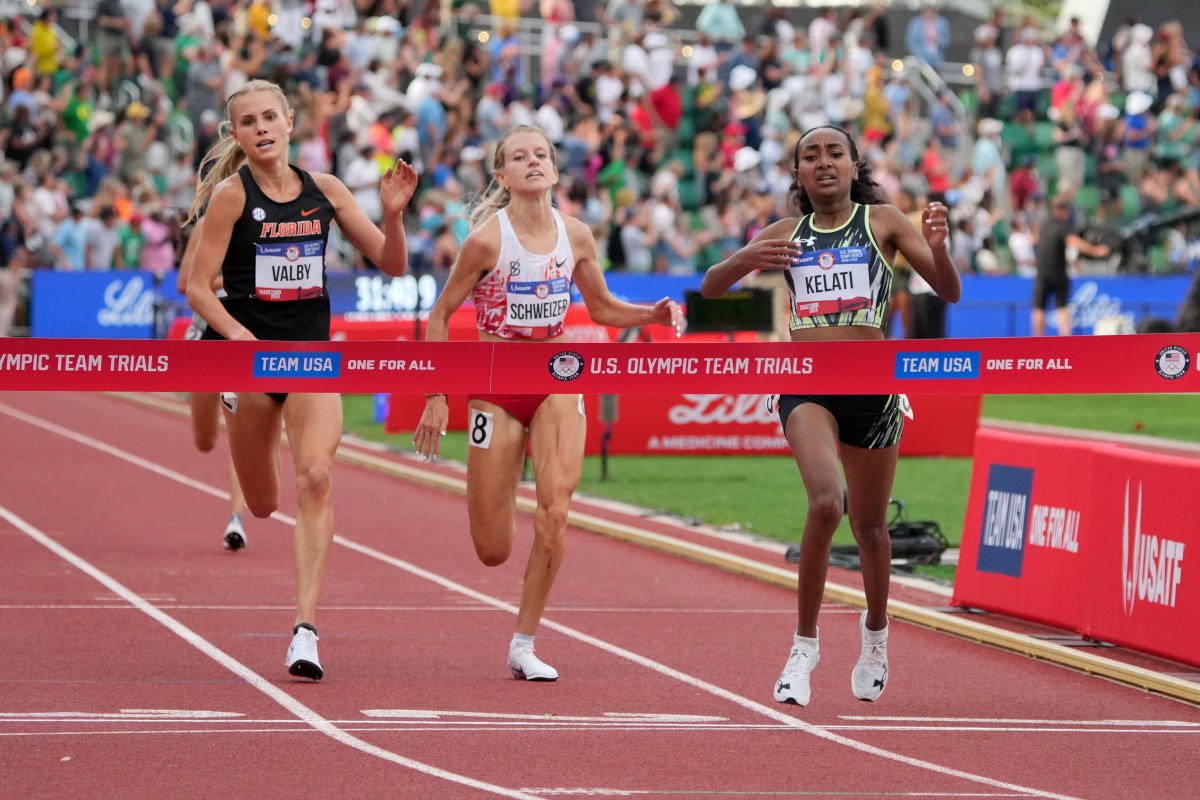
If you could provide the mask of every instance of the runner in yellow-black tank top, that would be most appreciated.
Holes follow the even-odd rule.
[[[769,226],[738,252],[708,270],[700,287],[705,297],[719,297],[755,269],[786,270],[791,294],[791,340],[883,339],[892,274],[891,262],[898,251],[946,301],[956,302],[962,291],[957,269],[948,249],[946,208],[937,202],[926,207],[920,233],[898,209],[884,202],[851,136],[839,127],[821,126],[800,136],[793,155],[793,183],[788,198],[800,213]],[[862,700],[877,700],[887,683],[887,605],[890,571],[890,548],[886,517],[897,461],[902,418],[896,396],[784,396],[778,400],[781,422],[804,483],[808,504],[801,544],[798,590],[798,622],[788,660],[773,692],[778,701],[805,706],[811,698],[809,676],[820,657],[817,624],[833,534],[846,512],[859,547],[868,610],[860,618],[862,653],[851,674],[852,692]]]

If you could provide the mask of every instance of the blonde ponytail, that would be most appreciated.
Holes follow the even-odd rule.
[[[536,133],[544,138],[547,144],[551,162],[557,170],[557,155],[555,147],[546,134],[540,127],[532,125],[517,125],[506,131],[497,143],[493,160],[493,177],[487,188],[474,204],[468,216],[470,230],[474,231],[484,224],[501,209],[507,207],[512,199],[508,190],[499,185],[494,176],[505,164],[505,146],[508,139],[514,134],[526,132]]]
[[[273,93],[280,102],[284,114],[291,118],[294,114],[293,107],[281,88],[271,81],[256,79],[248,82],[230,95],[226,102],[226,119],[220,125],[218,139],[202,159],[198,173],[203,176],[198,185],[185,225],[193,224],[203,213],[216,186],[238,170],[246,160],[246,155],[232,134],[233,105],[236,100],[252,92],[265,91]]]

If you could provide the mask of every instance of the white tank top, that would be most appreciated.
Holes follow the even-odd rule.
[[[575,264],[574,257],[565,225],[557,210],[552,210],[558,235],[556,245],[549,254],[534,254],[525,249],[520,242],[504,209],[500,209],[496,215],[501,231],[500,251],[495,267],[475,285],[472,296],[476,309],[478,328],[504,338],[548,338],[562,334],[570,299],[571,280]]]

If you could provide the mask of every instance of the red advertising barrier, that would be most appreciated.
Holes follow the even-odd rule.
[[[1051,393],[1200,393],[1200,333],[1175,334],[979,339],[793,342],[667,342],[605,343],[575,342],[422,342],[388,341],[294,342],[253,341],[233,342],[70,339],[0,339],[0,390],[84,390],[327,392],[448,392],[621,394],[706,393],[736,389],[738,393],[921,394],[961,395]]]
[[[613,425],[607,451],[614,455],[787,455],[789,450],[776,413],[768,411],[765,395],[704,395],[631,395],[617,398],[618,419]],[[900,452],[904,456],[971,456],[982,403],[982,396],[910,396],[915,418],[906,421]],[[384,429],[392,433],[413,430],[425,404],[423,396],[391,395]],[[601,420],[599,395],[588,395],[584,397],[587,422],[586,454],[600,454],[607,424]],[[466,396],[450,396],[448,430],[467,430]]]
[[[1200,531],[1185,504],[1200,483],[1200,459],[1152,453],[1115,444],[979,429],[972,480],[953,597],[955,605],[983,608],[1051,624],[1097,640],[1123,645],[1200,666],[1200,638],[1189,634],[1200,611],[1200,576],[1191,564],[1200,545]]]

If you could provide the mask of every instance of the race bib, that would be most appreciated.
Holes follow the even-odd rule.
[[[539,281],[511,281],[507,284],[505,325],[519,327],[530,327],[553,326],[563,323],[570,303],[569,278],[562,277]]]
[[[255,243],[255,297],[266,301],[286,301],[320,297],[323,291],[324,241],[313,241],[273,244]]]
[[[870,310],[873,306],[871,295],[868,248],[844,247],[801,253],[797,265],[790,268],[795,294],[795,314],[799,318],[822,314],[834,314],[844,311]]]

